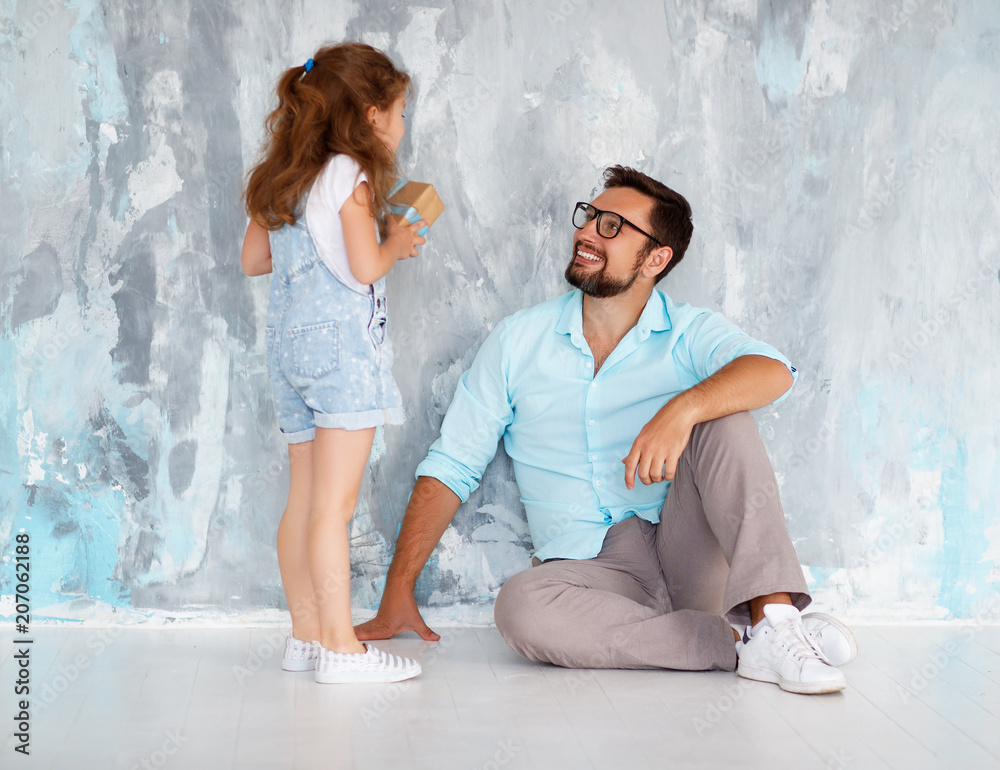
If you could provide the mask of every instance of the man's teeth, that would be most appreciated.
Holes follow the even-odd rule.
[[[597,255],[579,248],[577,251],[577,257],[583,259],[584,261],[597,262],[602,261],[602,258]]]

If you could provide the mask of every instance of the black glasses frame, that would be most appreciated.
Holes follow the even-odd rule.
[[[582,202],[577,202],[573,214],[573,226],[580,230],[588,223],[596,219],[598,234],[607,239],[611,239],[617,236],[621,231],[621,224],[628,225],[661,247],[664,246],[658,240],[616,212],[600,210],[588,203]],[[602,231],[602,222],[608,221],[613,223],[616,218],[620,223],[611,235],[605,235]],[[576,211],[581,211],[586,218],[583,224],[577,224]],[[615,219],[608,220],[609,216]]]

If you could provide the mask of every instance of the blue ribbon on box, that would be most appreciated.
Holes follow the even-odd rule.
[[[398,204],[394,204],[390,201],[389,205],[390,211],[394,214],[402,216],[411,224],[419,221],[422,217],[415,207]],[[399,179],[389,192],[389,199],[396,194],[407,184],[412,180],[406,179]],[[426,237],[430,227],[426,225],[417,231],[417,235],[421,237]]]

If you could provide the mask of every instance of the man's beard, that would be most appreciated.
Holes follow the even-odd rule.
[[[605,254],[598,254],[606,259],[599,271],[586,272],[575,264],[576,256],[576,244],[574,244],[574,255],[565,272],[564,276],[570,284],[584,293],[595,298],[608,298],[617,296],[629,290],[640,274],[644,260],[648,253],[638,255],[631,274],[623,278],[613,278],[606,275],[607,263]]]

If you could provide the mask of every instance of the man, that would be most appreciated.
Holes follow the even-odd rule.
[[[781,398],[795,382],[796,370],[773,348],[751,338],[718,314],[673,302],[654,285],[682,260],[691,236],[690,206],[682,196],[638,171],[616,165],[605,172],[605,190],[589,204],[578,202],[573,217],[576,233],[566,279],[579,290],[509,316],[494,330],[459,383],[438,438],[419,467],[377,617],[357,628],[359,639],[386,638],[408,629],[431,641],[440,638],[422,621],[413,594],[416,579],[457,509],[475,489],[501,438],[512,460],[535,550],[533,567],[506,581],[495,602],[495,624],[510,647],[530,659],[570,667],[725,669],[800,693],[834,692],[846,686],[839,666],[857,654],[852,632],[828,615],[800,616],[811,600],[785,525],[773,472],[749,412]]]

